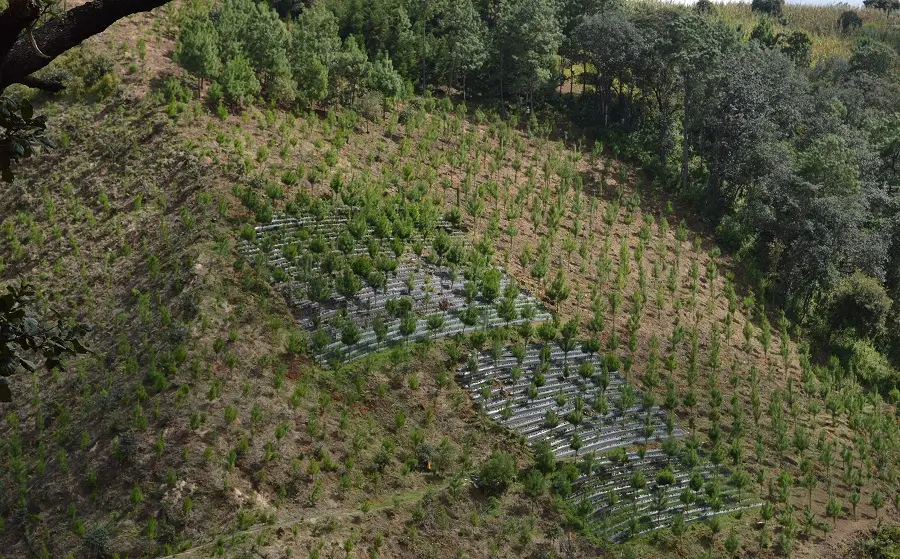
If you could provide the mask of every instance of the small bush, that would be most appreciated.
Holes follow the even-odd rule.
[[[84,545],[93,556],[100,557],[104,557],[109,555],[110,542],[111,538],[107,528],[103,526],[95,526],[84,533],[83,539]]]
[[[172,77],[166,81],[163,91],[164,101],[170,103],[188,103],[191,99],[191,93],[188,87],[179,79]]]
[[[900,527],[896,526],[891,526],[883,528],[866,540],[862,545],[866,553],[866,556],[879,559],[900,559]]]
[[[606,356],[605,361],[606,367],[608,371],[619,371],[622,365],[620,359],[614,355],[610,354]]]
[[[287,352],[292,355],[298,355],[306,353],[308,346],[308,340],[307,335],[303,331],[296,330],[289,333],[286,345]]]
[[[219,107],[224,102],[224,93],[221,85],[216,82],[214,82],[208,87],[206,99],[209,107],[215,109]]]
[[[256,221],[263,224],[266,224],[271,222],[274,216],[273,207],[267,202],[257,210],[256,215]]]
[[[479,470],[478,477],[478,487],[485,493],[489,495],[497,495],[502,494],[515,479],[517,472],[515,460],[509,453],[498,451],[494,451],[484,463]]]

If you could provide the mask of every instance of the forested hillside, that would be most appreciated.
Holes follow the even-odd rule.
[[[0,204],[0,278],[5,286],[1,389],[10,389],[0,428],[0,557],[292,557],[585,557],[888,556],[899,514],[900,224],[897,202],[900,107],[896,15],[880,9],[807,8],[760,0],[751,5],[624,3],[583,0],[321,0],[317,1],[183,0],[121,20],[80,47],[56,52],[41,27],[21,32],[18,45],[52,53],[33,77],[1,73],[5,193]],[[0,30],[18,12],[0,7]],[[70,21],[46,12],[36,22]]]
[[[422,87],[485,101],[533,129],[542,110],[570,121],[573,141],[582,134],[642,167],[652,188],[686,204],[740,263],[747,281],[773,309],[780,307],[815,340],[817,358],[837,357],[887,394],[894,380],[887,361],[872,357],[880,353],[897,365],[897,211],[896,207],[897,93],[894,22],[874,10],[861,13],[821,8],[791,8],[782,15],[779,3],[759,7],[774,13],[751,19],[733,8],[702,5],[692,10],[651,4],[624,6],[609,2],[453,2],[445,3],[345,2],[336,0],[312,5],[275,3],[276,12],[227,3],[210,11],[207,7],[186,10],[175,56],[199,81],[222,75],[210,92],[212,106],[239,107],[253,94],[271,101],[306,106],[339,102],[370,116]],[[858,303],[870,310],[864,317],[846,309]],[[846,56],[816,51],[820,43]]]

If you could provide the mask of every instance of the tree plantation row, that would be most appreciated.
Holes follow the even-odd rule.
[[[754,545],[791,552],[797,538],[829,533],[829,524],[862,495],[870,495],[882,509],[896,474],[889,457],[897,429],[891,411],[876,394],[863,395],[852,374],[835,362],[831,369],[814,367],[801,346],[798,363],[785,318],[773,329],[762,302],[749,294],[741,300],[729,275],[720,276],[717,249],[706,255],[699,240],[691,244],[686,226],[671,227],[667,217],[642,213],[638,196],[609,195],[628,179],[623,168],[598,150],[584,155],[547,140],[539,130],[525,138],[495,115],[483,114],[466,123],[464,109],[442,101],[409,110],[404,125],[387,120],[391,139],[346,167],[340,157],[328,163],[328,152],[354,152],[352,136],[347,146],[336,114],[322,123],[334,141],[311,146],[327,160],[302,170],[296,197],[281,194],[259,204],[286,208],[296,216],[246,230],[251,239],[259,237],[269,256],[256,265],[281,265],[278,250],[295,256],[287,237],[266,237],[289,226],[299,228],[300,246],[313,247],[318,234],[332,240],[332,252],[378,259],[391,244],[390,234],[412,235],[403,211],[388,211],[398,228],[370,210],[328,210],[306,191],[366,208],[383,188],[420,223],[458,223],[471,228],[474,250],[454,253],[440,227],[426,235],[435,245],[412,249],[410,268],[438,263],[462,270],[461,284],[473,303],[504,300],[483,260],[488,257],[505,264],[558,314],[554,321],[483,331],[484,323],[474,320],[445,347],[451,362],[465,361],[460,378],[486,415],[522,434],[529,443],[543,445],[562,465],[539,468],[483,487],[508,487],[515,478],[569,499],[571,513],[594,535],[616,541],[651,529],[682,530],[676,524],[729,512],[745,519],[744,509],[760,506],[765,523],[777,515],[784,523],[753,534]],[[875,436],[883,453],[865,457],[877,472],[870,492],[856,488],[868,466],[848,465],[849,488],[838,493],[833,470],[839,449],[865,445],[866,430],[852,436],[838,417],[846,413],[854,426],[879,424],[887,429]],[[352,320],[365,325],[379,309],[374,289]],[[640,479],[655,479],[667,464],[676,480],[642,484]],[[448,157],[433,157],[433,145],[455,145]],[[419,293],[414,275],[397,293]],[[316,307],[306,307],[299,320],[314,324]],[[618,373],[641,384],[620,391]],[[606,355],[592,365],[579,361],[589,354]],[[246,208],[265,224],[269,218],[251,205]],[[382,241],[360,243],[369,230]],[[617,448],[629,449],[632,458],[621,461]],[[721,520],[709,520],[713,534],[722,529]],[[459,345],[484,353],[466,357]],[[603,198],[583,193],[598,185]],[[604,464],[595,482],[592,463]],[[348,224],[346,231],[332,228],[331,222]],[[332,275],[342,284],[344,274],[335,268]],[[656,457],[643,466],[640,454]],[[382,159],[382,168],[362,167]],[[424,328],[418,339],[427,339],[433,336]]]
[[[175,59],[201,80],[215,82],[207,98],[226,115],[222,101],[237,108],[257,96],[287,107],[324,103],[354,107],[370,119],[417,89],[477,97],[536,126],[535,113],[548,112],[570,119],[574,130],[605,139],[609,149],[643,166],[653,186],[697,209],[702,221],[748,270],[750,281],[806,329],[822,353],[855,364],[873,387],[888,392],[895,384],[897,297],[895,166],[897,83],[894,74],[897,55],[879,17],[864,10],[867,23],[837,24],[850,56],[811,57],[819,36],[785,21],[778,3],[753,4],[757,19],[751,28],[738,28],[708,4],[690,8],[580,1],[436,2],[409,5],[388,1],[356,2],[336,0],[304,6],[281,2],[273,9],[253,2],[233,0],[212,9],[189,4],[183,11]],[[846,310],[848,305],[871,308],[867,314]]]

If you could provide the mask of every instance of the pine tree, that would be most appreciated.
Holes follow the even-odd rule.
[[[388,331],[388,327],[384,321],[383,316],[379,313],[374,319],[372,327],[376,337],[377,342],[379,346],[383,343],[386,338]]]
[[[532,468],[525,476],[522,481],[525,494],[530,500],[532,504],[532,512],[537,503],[546,491],[546,482],[544,477],[537,468]]]
[[[341,276],[336,284],[336,288],[339,294],[345,298],[345,307],[349,304],[350,300],[358,293],[361,287],[361,282],[354,272],[350,268],[345,268]]]
[[[729,534],[724,543],[726,551],[730,557],[736,557],[738,551],[740,547],[740,541],[738,537],[733,528],[729,531]]]
[[[338,23],[333,13],[321,2],[317,2],[302,11],[296,25],[292,27],[290,42],[291,46],[289,53],[291,70],[296,82],[297,99],[301,104],[310,105],[323,100],[327,97],[329,89],[329,73],[341,48],[341,42],[338,30]]]
[[[504,87],[524,97],[533,113],[535,93],[549,82],[555,71],[557,52],[563,37],[557,17],[556,4],[551,0],[512,0],[500,14],[497,30],[493,33],[497,52],[501,87],[501,104],[504,98]]]
[[[368,77],[368,86],[383,95],[386,99],[391,100],[400,98],[404,90],[404,84],[402,76],[395,70],[392,60],[386,53],[381,53],[371,66]]]
[[[880,491],[876,490],[870,495],[870,504],[875,511],[876,523],[880,525],[879,513],[885,502],[883,494]]]
[[[348,320],[341,331],[341,342],[349,349],[360,341],[361,334],[359,329],[352,320]]]
[[[456,0],[450,2],[447,12],[441,22],[441,32],[446,42],[446,50],[447,54],[443,62],[444,70],[448,77],[448,84],[454,86],[460,82],[464,102],[466,98],[466,79],[468,75],[482,67],[487,57],[486,38],[487,32],[486,25],[475,8],[472,0]]]
[[[409,337],[416,331],[417,321],[415,316],[410,313],[408,313],[401,317],[399,330],[401,335],[405,338],[407,345],[409,342]]]
[[[733,472],[728,482],[737,490],[737,499],[739,505],[741,503],[743,491],[750,483],[750,476],[742,469],[738,469]]]
[[[443,329],[445,321],[443,315],[438,314],[434,314],[429,316],[426,320],[426,326],[430,335],[432,337],[441,330]]]
[[[849,494],[848,499],[851,505],[851,509],[853,514],[854,520],[856,519],[856,510],[861,498],[860,494],[856,488],[853,488]]]
[[[225,63],[219,80],[221,84],[226,101],[234,106],[242,107],[250,103],[255,96],[259,94],[261,87],[248,59],[244,56],[239,54]]]
[[[840,504],[834,496],[831,496],[827,502],[825,512],[827,517],[833,519],[833,525],[837,526],[836,525],[836,520],[841,516],[842,508]]]
[[[560,347],[564,354],[564,363],[567,364],[567,358],[569,353],[577,347],[577,339],[578,323],[577,318],[569,321],[560,329],[558,342]]]
[[[290,37],[284,24],[273,9],[266,3],[253,2],[242,37],[243,49],[255,70],[259,79],[262,91],[268,99],[280,102],[293,101],[295,96],[295,86],[287,51]]]
[[[202,94],[204,80],[211,80],[216,78],[221,70],[222,64],[219,56],[217,31],[215,27],[205,14],[204,16],[191,18],[182,25],[176,43],[174,54],[174,60],[189,72],[195,74],[198,78],[198,88]]]
[[[333,78],[330,84],[333,96],[342,102],[352,106],[365,86],[370,72],[371,66],[366,53],[360,46],[352,35],[345,40],[341,49],[337,54],[330,73]]]
[[[683,543],[683,537],[686,531],[686,525],[683,513],[680,512],[675,514],[672,518],[670,526],[670,530],[677,541],[680,549]]]
[[[567,283],[565,275],[562,269],[559,269],[556,276],[547,289],[547,296],[550,303],[556,306],[557,312],[561,303],[568,299],[571,290]]]

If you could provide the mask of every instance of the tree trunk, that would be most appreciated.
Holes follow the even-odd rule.
[[[426,34],[427,8],[427,0],[425,6],[425,13],[423,13],[422,28],[422,94],[425,95],[427,89],[426,70]]]
[[[681,174],[681,186],[683,193],[687,188],[689,169],[690,150],[689,133],[689,102],[691,93],[690,90],[690,80],[683,77],[684,85],[684,104],[682,124],[682,151]]]
[[[529,115],[533,114],[534,112],[533,103],[535,87],[534,84],[534,79],[532,76],[531,88],[530,86],[529,97]]]
[[[94,0],[65,11],[57,17],[50,18],[47,22],[28,31],[38,20],[42,12],[40,3],[20,0],[14,0],[4,9],[0,10],[0,93],[12,83],[24,83],[30,87],[36,87],[50,91],[60,91],[62,84],[29,77],[35,72],[46,66],[55,58],[92,36],[102,32],[116,21],[135,13],[149,11],[167,2],[169,0]]]
[[[603,96],[604,102],[604,126],[609,126],[609,106],[611,101],[612,89],[612,79],[607,79],[607,87],[604,92]]]
[[[500,109],[501,117],[505,117],[505,111],[504,88],[504,77],[503,58],[503,54],[501,49],[500,62],[500,102],[501,104]]]

